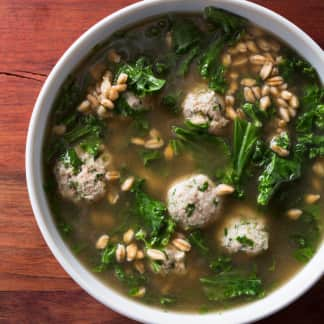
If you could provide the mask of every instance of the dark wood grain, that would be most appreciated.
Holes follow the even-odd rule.
[[[26,192],[24,157],[26,133],[31,112],[40,87],[57,60],[74,40],[98,20],[135,1],[131,0],[96,0],[92,1],[70,0],[0,0],[0,170],[0,322],[11,323],[57,323],[66,322],[89,323],[128,323],[132,322],[104,307],[80,289],[60,267],[45,244],[36,225]],[[323,47],[324,43],[324,2],[320,0],[297,1],[289,0],[257,0],[256,2],[276,11],[291,20],[307,32]],[[261,323],[321,323],[324,315],[324,279],[302,298],[284,310]]]

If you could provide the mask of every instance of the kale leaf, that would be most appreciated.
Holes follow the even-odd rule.
[[[251,156],[254,151],[255,146],[257,139],[257,128],[251,123],[237,118],[234,121],[233,144],[232,163],[232,167],[227,172],[224,178],[224,182],[230,184],[234,185],[237,189],[237,191],[242,193],[241,186],[241,181]]]
[[[216,41],[212,42],[201,57],[199,61],[199,70],[202,77],[209,80],[209,87],[214,90],[222,94],[224,94],[227,89],[227,83],[225,78],[226,68],[220,62],[220,56],[225,44],[224,38],[218,38]]]
[[[185,18],[186,19],[176,19],[171,30],[173,47],[177,55],[178,54],[182,54],[188,52],[191,48],[199,43],[201,39],[201,33],[198,27],[190,20]]]
[[[285,80],[289,81],[293,81],[296,76],[301,76],[305,77],[310,80],[316,80],[317,78],[317,74],[315,69],[306,61],[293,52],[288,52],[284,57],[282,61],[280,62],[278,66],[280,74]]]
[[[188,71],[191,63],[194,59],[200,52],[200,51],[199,47],[193,47],[189,52],[184,58],[179,65],[177,72],[177,76],[185,76]]]
[[[83,140],[80,142],[80,146],[83,150],[84,151],[93,156],[96,158],[98,156],[100,149],[101,140],[96,136],[90,136],[88,137],[87,137]]]
[[[153,73],[151,65],[148,64],[145,58],[141,57],[133,64],[126,64],[120,67],[118,74],[117,72],[117,76],[122,72],[128,74],[128,85],[134,92],[140,96],[144,96],[155,92],[160,90],[164,86],[166,81],[162,79],[156,78]]]
[[[103,136],[105,130],[105,126],[103,122],[94,116],[92,115],[80,115],[77,119],[68,129],[68,131],[64,134],[63,138],[68,144],[72,144],[86,137],[91,136],[99,138]]]
[[[158,150],[144,149],[140,151],[140,155],[143,161],[144,165],[144,166],[148,166],[151,162],[158,160],[162,158],[162,154],[161,151]]]
[[[203,255],[205,256],[209,254],[209,248],[202,234],[201,230],[197,229],[190,233],[188,237],[191,244],[193,246]]]
[[[143,187],[144,180],[137,180],[135,184],[132,189],[132,192],[135,193],[135,201],[136,209],[135,213],[142,219],[147,228],[149,232],[149,242],[144,236],[144,239],[148,242],[150,246],[166,246],[168,243],[175,229],[175,223],[168,215],[166,206],[161,202],[153,199],[143,191],[142,187]]]
[[[324,156],[324,135],[315,135],[312,133],[308,133],[310,134],[301,135],[297,137],[296,152],[296,154],[302,158],[306,155],[310,159],[312,159],[318,157]]]
[[[295,180],[301,176],[301,164],[300,160],[296,158],[291,160],[284,158],[279,157],[276,153],[272,153],[272,157],[270,161],[266,166],[259,178],[258,191],[259,193],[257,199],[258,204],[263,205],[267,205],[273,195],[284,182],[289,182]]]
[[[246,24],[246,20],[245,19],[241,17],[228,12],[224,10],[209,6],[204,9],[204,18],[209,22],[221,28],[224,33],[227,34],[231,34],[236,33],[244,28]]]
[[[222,255],[218,257],[210,263],[210,267],[214,272],[218,273],[227,272],[231,271],[233,266],[232,261],[232,259],[228,256],[226,256]]]
[[[302,233],[297,233],[291,236],[292,241],[296,247],[294,254],[295,259],[299,261],[304,263],[309,261],[315,253],[316,249],[320,236],[320,228],[318,223],[318,219],[320,214],[320,208],[315,205],[308,205],[303,207],[303,213],[299,221],[303,223],[303,229]]]
[[[252,297],[256,298],[260,297],[264,295],[264,290],[263,285],[261,279],[254,274],[246,274],[235,271],[228,271],[219,273],[215,276],[200,278],[201,284],[202,282],[204,288],[204,292],[209,300],[219,302],[240,297]]]
[[[94,272],[101,272],[105,270],[109,267],[116,263],[115,252],[116,254],[116,245],[112,244],[108,244],[106,248],[101,252],[100,264],[93,269]]]
[[[254,104],[250,103],[245,103],[242,107],[242,109],[246,115],[250,118],[252,122],[255,127],[262,127],[262,123],[260,115],[262,111]]]

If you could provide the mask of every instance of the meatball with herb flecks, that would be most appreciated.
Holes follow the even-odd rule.
[[[220,198],[216,195],[216,189],[215,185],[206,175],[198,174],[177,182],[168,190],[167,199],[168,210],[171,217],[183,228],[198,227],[202,227],[216,219],[219,215],[221,204]]]

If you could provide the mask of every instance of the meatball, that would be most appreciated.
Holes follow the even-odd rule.
[[[58,186],[58,190],[62,197],[75,203],[84,202],[90,202],[97,201],[105,195],[106,191],[106,185],[105,176],[107,163],[105,159],[105,154],[103,154],[96,159],[91,155],[79,149],[76,149],[77,154],[82,163],[80,170],[76,172],[71,165],[68,165],[60,159],[55,163],[54,172]]]
[[[178,182],[169,189],[167,195],[167,204],[169,213],[172,218],[184,228],[197,227],[202,227],[207,224],[216,219],[220,211],[221,204],[219,198],[216,194],[216,190],[215,185],[206,175],[198,174]]]
[[[183,114],[186,120],[187,120],[194,124],[198,125],[209,124],[208,128],[209,132],[213,134],[217,134],[223,128],[228,124],[228,120],[223,116],[223,111],[224,103],[223,98],[212,90],[205,86],[199,86],[192,91],[187,94],[182,104]]]
[[[252,209],[244,209],[240,208],[235,211],[232,216],[226,219],[218,234],[218,239],[221,245],[227,252],[231,253],[243,252],[250,255],[256,255],[268,249],[269,235],[266,229],[266,219],[260,215],[253,215],[254,213]]]

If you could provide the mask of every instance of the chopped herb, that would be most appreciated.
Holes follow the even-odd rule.
[[[244,246],[246,246],[253,247],[254,245],[254,241],[245,236],[239,236],[235,238],[237,239],[236,240]]]
[[[186,215],[188,218],[191,217],[195,209],[195,204],[189,203],[186,207]]]
[[[198,188],[199,191],[204,192],[208,189],[209,185],[209,184],[207,181],[205,182],[200,186]]]

